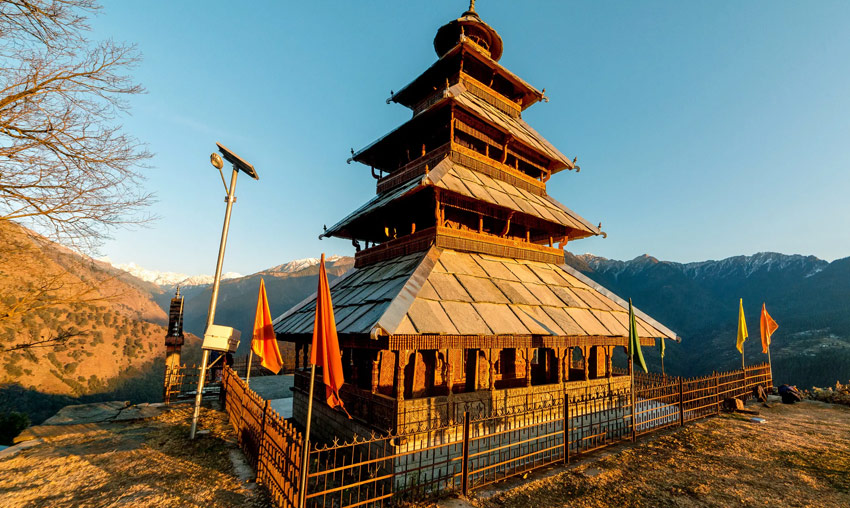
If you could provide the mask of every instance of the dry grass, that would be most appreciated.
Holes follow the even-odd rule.
[[[472,501],[481,507],[545,507],[660,506],[683,507],[708,506],[793,506],[850,507],[850,408],[814,402],[806,402],[791,406],[778,404],[769,409],[756,406],[768,423],[756,424],[741,416],[729,415],[708,419],[667,434],[639,441],[637,445],[596,461],[587,461],[570,470],[506,490],[487,499]]]
[[[46,442],[0,462],[0,507],[111,507],[115,506],[150,507],[192,506],[215,507],[253,507],[265,505],[260,489],[240,481],[234,473],[229,454],[235,447],[234,437],[223,412],[202,409],[199,428],[211,430],[209,434],[190,442],[188,438],[191,407],[183,405],[166,412],[156,418],[135,423],[78,425],[66,427],[69,432],[46,438]]]

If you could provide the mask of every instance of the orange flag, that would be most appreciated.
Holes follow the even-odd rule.
[[[282,358],[278,346],[275,333],[273,327],[268,301],[263,279],[261,279],[252,340],[252,352],[261,358],[261,365],[276,374],[282,369]]]
[[[330,291],[325,268],[325,259],[323,253],[320,262],[320,268],[311,353],[311,363],[322,368],[323,380],[326,390],[326,397],[328,405],[332,407],[339,407],[345,411],[339,392],[344,382],[342,363],[337,334]]]
[[[767,312],[764,302],[760,320],[761,339],[764,354],[768,353],[772,333],[778,329],[778,325]]]

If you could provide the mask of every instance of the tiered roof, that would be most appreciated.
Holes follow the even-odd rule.
[[[331,289],[338,332],[342,334],[370,334],[376,328],[384,335],[519,335],[569,338],[586,336],[622,338],[628,334],[628,303],[569,266],[461,252],[433,247],[427,251],[399,257],[350,271],[331,285]],[[275,320],[274,327],[278,334],[294,335],[311,333],[315,314],[315,294]],[[675,339],[677,334],[638,310],[636,319],[640,337]]]
[[[501,37],[471,9],[439,30],[434,42],[440,60],[390,99],[413,109],[413,118],[352,156],[352,160],[371,166],[377,182],[377,195],[322,234],[372,243],[356,255],[355,268],[330,285],[338,332],[351,340],[381,339],[377,347],[399,349],[449,347],[493,347],[474,344],[489,337],[497,337],[501,347],[540,347],[596,344],[624,345],[628,330],[628,303],[563,263],[563,242],[605,233],[546,193],[546,182],[555,172],[578,167],[521,118],[521,111],[544,98],[543,94],[498,64],[502,51]],[[275,320],[274,331],[293,340],[306,340],[313,329],[315,294]],[[646,340],[677,339],[676,334],[640,311],[636,311],[639,335]]]

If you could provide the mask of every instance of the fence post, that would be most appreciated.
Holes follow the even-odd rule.
[[[563,425],[564,433],[564,464],[567,465],[570,463],[569,453],[570,443],[569,420],[570,422],[569,414],[569,394],[565,392],[564,401],[564,421]]]
[[[464,414],[463,439],[462,446],[462,469],[461,473],[462,479],[462,494],[467,497],[468,494],[468,481],[469,469],[468,465],[469,453],[470,429],[470,415],[469,411],[465,411]]]
[[[679,376],[679,412],[680,426],[684,426],[684,401],[683,378]]]
[[[631,421],[632,425],[631,434],[631,440],[634,442],[636,439],[636,390],[634,382],[634,374],[632,374],[631,395]]]
[[[265,400],[262,419],[260,429],[260,435],[258,448],[257,467],[257,476],[258,480],[262,480],[261,472],[263,469],[263,452],[266,433],[265,429],[267,416],[269,409],[269,400]]]
[[[715,389],[716,407],[716,414],[720,414],[720,391],[719,374],[714,370]]]

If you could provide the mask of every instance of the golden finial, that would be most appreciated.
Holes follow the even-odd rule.
[[[474,10],[475,4],[475,0],[470,0],[469,8],[468,11],[472,12],[476,12]]]

